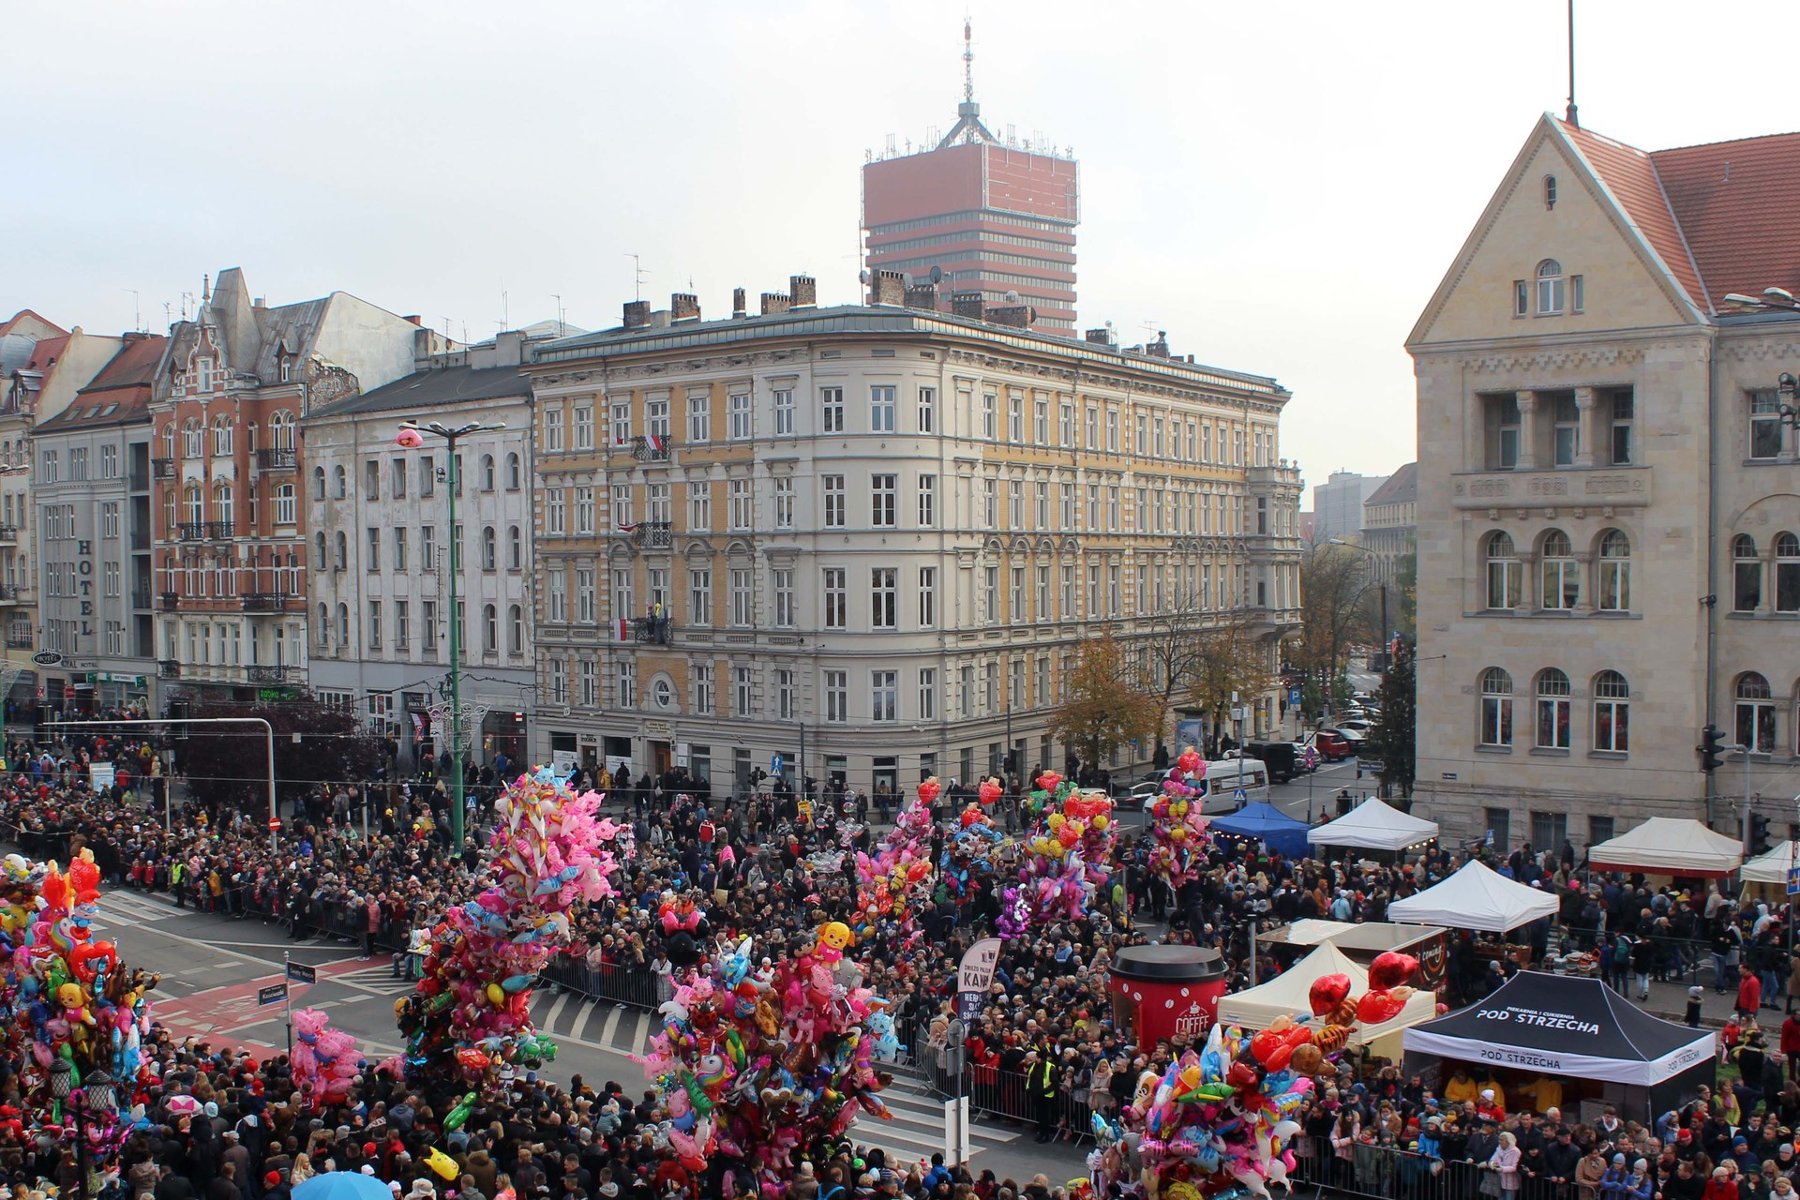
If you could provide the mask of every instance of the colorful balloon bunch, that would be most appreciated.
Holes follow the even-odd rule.
[[[570,942],[569,909],[579,902],[598,900],[613,893],[608,878],[616,868],[614,849],[629,854],[630,828],[594,816],[602,797],[592,791],[577,796],[546,767],[517,778],[495,803],[499,825],[492,842],[494,881],[475,898],[446,912],[431,930],[430,948],[416,992],[395,1004],[400,1027],[408,1042],[401,1061],[408,1079],[438,1100],[473,1089],[498,1094],[518,1061],[530,1064],[554,1057],[555,1045],[535,1032],[529,1017],[530,989],[540,969]]]
[[[0,982],[0,1008],[10,1016],[6,1028],[8,1057],[19,1064],[26,1103],[19,1116],[20,1124],[53,1125],[61,1121],[60,1105],[50,1094],[50,1080],[59,1063],[68,1064],[71,1087],[101,1068],[127,1089],[142,1070],[141,1040],[151,1026],[145,993],[157,987],[158,977],[124,967],[112,943],[92,938],[92,922],[97,912],[100,873],[90,851],[84,850],[63,875],[55,863],[33,864],[18,854],[7,855],[0,867],[0,943],[4,944],[5,966]],[[104,1117],[86,1122],[90,1147],[98,1160],[114,1152],[126,1133],[125,1127]]]
[[[858,909],[862,926],[871,927],[890,922],[905,939],[915,931],[915,912],[928,900],[932,883],[931,840],[934,828],[930,810],[941,788],[935,776],[920,783],[917,797],[899,812],[894,826],[874,855],[858,852],[855,857]]]
[[[993,874],[992,850],[1006,839],[994,825],[988,813],[979,804],[968,804],[944,844],[939,863],[940,886],[946,894],[960,903],[967,899],[975,882]],[[993,797],[999,796],[999,786],[989,779],[981,785],[984,797],[990,784],[994,785]]]
[[[640,1061],[670,1114],[656,1134],[685,1172],[704,1173],[715,1154],[752,1170],[765,1197],[780,1197],[793,1172],[796,1151],[808,1152],[841,1139],[861,1110],[886,1118],[891,1115],[877,1094],[889,1080],[873,1066],[880,1054],[899,1050],[890,1023],[880,1022],[886,1004],[860,983],[860,970],[843,956],[855,939],[847,925],[835,921],[821,925],[813,948],[764,972],[752,972],[752,945],[748,938],[732,953],[719,955],[677,983],[674,998],[662,1007],[663,1026]]]
[[[352,1035],[331,1027],[326,1013],[311,1008],[296,1010],[293,1015],[294,1048],[291,1058],[294,1082],[311,1105],[336,1103],[346,1099],[352,1085],[360,1075],[364,1062]]]
[[[1206,763],[1193,747],[1189,745],[1178,757],[1162,784],[1162,794],[1152,802],[1151,813],[1149,871],[1172,888],[1177,888],[1204,872],[1210,840],[1207,818],[1203,814]]]
[[[1080,792],[1054,772],[1047,772],[1037,780],[1045,805],[1036,827],[1024,843],[1018,892],[1029,904],[1032,922],[1043,923],[1083,917],[1094,892],[1105,887],[1116,838],[1112,801],[1100,792]]]

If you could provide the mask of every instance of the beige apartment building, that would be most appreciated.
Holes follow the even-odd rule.
[[[1694,751],[1709,720],[1747,749],[1750,804],[1785,830],[1800,783],[1800,676],[1800,460],[1777,378],[1800,363],[1800,313],[1752,311],[1725,298],[1774,286],[1800,291],[1800,135],[1783,135],[1646,153],[1546,115],[1533,130],[1408,340],[1418,381],[1418,805],[1452,835],[1540,847],[1601,841],[1651,816],[1709,817],[1719,829],[1738,829],[1747,772],[1738,755],[1709,782]]]
[[[1084,640],[1112,629],[1130,646],[1181,596],[1197,595],[1212,618],[1253,621],[1274,673],[1277,643],[1297,622],[1299,472],[1279,457],[1278,420],[1289,395],[1272,380],[1172,357],[1164,342],[1123,351],[1096,330],[1086,342],[1030,331],[1027,307],[987,309],[979,296],[954,296],[955,312],[935,312],[936,296],[878,271],[870,305],[817,308],[813,280],[799,276],[750,314],[739,290],[729,319],[702,320],[696,298],[677,294],[666,313],[627,303],[623,327],[542,345],[528,365],[535,397],[537,753],[658,771],[683,764],[725,788],[775,764],[791,779],[843,777],[853,788],[908,787],[924,772],[967,780],[999,766],[1012,746],[1024,768],[1063,761],[1046,725]],[[1246,733],[1272,726],[1273,689],[1244,701]]]

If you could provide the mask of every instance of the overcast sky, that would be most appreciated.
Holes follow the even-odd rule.
[[[824,303],[857,298],[860,168],[867,151],[950,126],[960,94],[962,14],[975,17],[975,89],[990,127],[1074,147],[1082,171],[1078,317],[1083,326],[1113,320],[1128,343],[1167,328],[1172,349],[1216,365],[1275,376],[1296,394],[1283,421],[1284,450],[1315,484],[1336,468],[1385,474],[1414,453],[1413,380],[1402,342],[1539,113],[1565,107],[1564,0],[1178,3],[957,0],[518,4],[168,0],[153,4],[9,4],[0,88],[7,162],[0,206],[0,305],[101,331],[164,323],[164,309],[222,267],[243,266],[252,291],[278,305],[340,289],[474,339],[556,314],[587,328],[616,325],[640,254],[651,299],[694,286],[708,315],[728,312],[730,289],[781,290],[792,272],[814,272]],[[1584,126],[1651,150],[1800,128],[1791,99],[1800,4],[1698,5],[1684,0],[1580,0],[1577,92]]]

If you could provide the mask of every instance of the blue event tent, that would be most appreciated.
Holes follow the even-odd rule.
[[[1269,803],[1260,802],[1248,805],[1234,814],[1212,820],[1209,827],[1215,831],[1262,841],[1269,850],[1295,859],[1308,855],[1307,823],[1287,816]]]

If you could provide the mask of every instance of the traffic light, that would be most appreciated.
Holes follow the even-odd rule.
[[[1752,855],[1765,854],[1771,849],[1769,823],[1768,817],[1753,813],[1750,818],[1750,841],[1749,850]]]
[[[1715,726],[1710,724],[1702,730],[1702,743],[1697,749],[1701,757],[1701,770],[1706,773],[1711,773],[1717,770],[1722,762],[1721,753],[1724,735],[1722,731]]]

